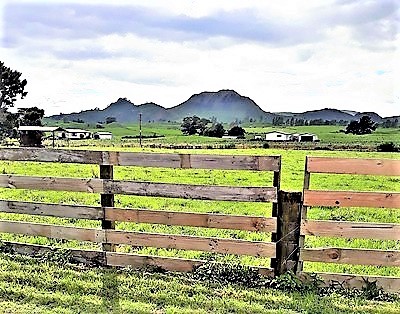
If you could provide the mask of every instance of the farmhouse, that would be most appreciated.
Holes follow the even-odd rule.
[[[57,135],[59,139],[90,139],[91,137],[91,132],[86,130],[80,129],[66,129],[61,131],[57,133]]]
[[[268,141],[291,141],[292,139],[292,134],[280,131],[272,131],[265,134],[265,140]]]
[[[93,134],[93,138],[96,139],[103,139],[108,140],[112,139],[112,133],[110,132],[97,132]]]

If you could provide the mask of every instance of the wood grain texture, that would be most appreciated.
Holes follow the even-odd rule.
[[[163,257],[147,255],[143,255],[122,253],[116,253],[106,252],[107,264],[109,266],[114,266],[140,268],[151,266],[154,267],[159,267],[163,269],[168,271],[181,272],[190,272],[194,270],[194,268],[202,265],[209,262],[203,260],[191,259],[176,258],[168,257]],[[273,269],[265,267],[249,267],[252,269],[257,270],[261,275],[273,277]],[[223,263],[215,263],[219,264],[223,265]]]
[[[40,148],[2,148],[0,151],[0,160],[18,161],[51,162],[75,163],[96,164],[101,164],[103,161],[103,152],[97,151],[73,150],[50,149]]]
[[[91,179],[67,178],[45,177],[26,176],[8,175],[0,175],[0,187],[15,189],[51,190],[56,191],[86,192],[91,193],[101,193],[103,190],[103,181],[100,179]]]
[[[24,202],[14,201],[0,200],[0,212],[15,213],[21,214],[36,215],[44,216],[63,217],[68,218],[87,219],[91,219],[95,220],[102,219],[103,215],[103,211],[101,207],[95,207],[79,205],[66,205],[45,203],[35,202]]]
[[[320,206],[343,207],[361,207],[384,208],[400,208],[400,193],[391,192],[365,192],[343,191],[304,190],[304,206]]]
[[[67,150],[63,149],[28,148],[2,148],[0,151],[0,160],[19,161],[56,162],[90,164],[153,167],[218,169],[245,170],[279,171],[281,161],[280,156],[240,156],[220,155],[202,155],[155,153],[114,152],[104,151]]]
[[[400,224],[380,223],[371,223],[336,221],[308,220],[303,220],[301,227],[301,234],[306,235],[329,237],[356,238],[386,240],[400,240]]]
[[[147,182],[104,180],[104,193],[115,194],[138,195],[143,196],[166,197],[189,199],[214,200],[225,201],[240,201],[263,202],[277,202],[277,191],[276,187],[243,187],[221,186],[200,185],[178,184],[157,183]]]
[[[126,244],[135,246],[139,246],[163,248],[202,251],[227,254],[246,255],[265,257],[275,257],[275,244],[268,242],[261,242],[219,238],[213,238],[190,236],[167,234],[145,233],[107,230],[107,243],[122,244]]]
[[[51,238],[74,240],[86,241],[93,242],[106,242],[105,240],[106,238],[104,230],[85,228],[69,227],[45,224],[22,222],[0,220],[0,232],[26,235],[35,236],[41,236]]]
[[[307,156],[307,168],[306,170],[312,173],[322,173],[345,174],[375,175],[396,176],[400,176],[400,160],[388,159],[372,159],[350,158],[317,157],[313,157]]]
[[[220,214],[198,213],[177,212],[160,210],[138,209],[132,209],[110,208],[105,207],[105,218],[109,220],[142,223],[150,223],[170,225],[201,227],[224,229],[243,230],[265,232],[271,232],[276,230],[276,218],[259,217],[253,216],[226,215]]]
[[[316,249],[301,249],[300,255],[300,259],[304,261],[349,264],[364,265],[387,266],[400,266],[400,251],[379,250],[367,249],[358,249],[336,248],[320,248]]]
[[[376,282],[377,286],[382,288],[386,291],[394,292],[399,294],[400,288],[400,278],[396,277],[382,276],[363,276],[351,274],[344,274],[330,273],[316,272],[316,274],[324,280],[326,285],[336,284],[336,285],[340,284],[342,286],[346,288],[355,288],[360,289],[365,285],[365,281]],[[299,275],[306,279],[306,280],[310,278],[310,273],[303,272]]]

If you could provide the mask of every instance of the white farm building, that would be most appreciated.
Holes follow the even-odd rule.
[[[80,129],[66,129],[57,133],[57,137],[60,139],[90,139],[91,137],[91,132],[86,130]]]
[[[112,133],[110,132],[97,132],[93,134],[93,138],[96,139],[98,139],[103,140],[101,139],[110,140],[112,139]]]
[[[272,131],[265,134],[265,140],[268,141],[291,141],[292,139],[292,134],[280,131]]]
[[[293,141],[300,142],[318,142],[319,140],[318,136],[316,134],[308,133],[301,133],[299,134],[293,134]]]

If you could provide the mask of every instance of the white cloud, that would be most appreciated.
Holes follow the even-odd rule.
[[[8,16],[3,16],[3,29],[9,31],[3,39],[0,51],[3,60],[7,65],[20,71],[28,81],[28,97],[18,102],[18,106],[38,106],[46,109],[46,114],[83,110],[98,107],[103,108],[120,97],[126,97],[136,104],[152,101],[167,107],[179,104],[195,93],[229,88],[253,99],[266,111],[302,111],[330,107],[363,111],[375,111],[384,116],[400,114],[398,83],[399,74],[395,66],[398,61],[399,36],[393,26],[395,16],[394,1],[339,2],[329,1],[297,1],[287,0],[283,2],[253,1],[119,1],[110,8],[109,1],[65,1],[62,7],[55,2],[31,1],[7,1]],[[45,11],[36,14],[31,13],[36,7]],[[101,19],[105,14],[113,16],[106,21]],[[60,12],[60,16],[54,16],[54,12]],[[10,7],[18,9],[11,12]]]

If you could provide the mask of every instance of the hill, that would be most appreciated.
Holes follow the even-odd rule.
[[[83,121],[87,123],[91,123],[104,122],[107,117],[115,117],[117,122],[124,123],[130,123],[137,122],[141,112],[143,121],[152,121],[156,122],[169,121],[176,121],[180,122],[184,117],[196,115],[200,117],[209,119],[216,118],[217,121],[228,123],[234,121],[254,121],[267,123],[271,123],[274,117],[280,116],[286,119],[294,118],[308,120],[328,120],[345,121],[358,120],[361,116],[366,115],[370,116],[374,122],[381,122],[386,119],[373,112],[367,112],[361,113],[348,110],[340,110],[328,108],[299,113],[281,112],[273,113],[262,110],[251,98],[243,96],[232,90],[222,90],[215,92],[204,92],[192,95],[189,99],[176,106],[169,108],[165,108],[152,102],[139,105],[136,105],[125,98],[119,98],[116,102],[112,103],[103,110],[98,109],[88,110],[77,113],[53,115],[49,119],[69,121]]]
[[[247,97],[242,96],[232,90],[221,90],[217,92],[203,92],[192,96],[184,102],[174,107],[167,109],[154,103],[148,103],[137,106],[125,98],[119,98],[116,102],[111,104],[106,108],[102,110],[97,109],[84,111],[77,113],[55,115],[48,118],[58,120],[65,120],[69,121],[78,120],[94,123],[106,120],[107,117],[115,117],[118,122],[126,123],[138,121],[141,112],[143,121],[166,121],[170,120],[177,121],[181,121],[184,117],[196,115],[200,117],[209,118],[215,117],[218,121],[227,122],[253,119],[258,121],[271,122],[274,115],[263,111],[254,101]]]

